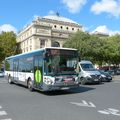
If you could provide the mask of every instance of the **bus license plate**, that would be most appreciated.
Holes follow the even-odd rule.
[[[64,87],[60,89],[64,90],[68,90],[70,88],[68,87]]]
[[[94,81],[98,81],[98,79],[94,79]]]

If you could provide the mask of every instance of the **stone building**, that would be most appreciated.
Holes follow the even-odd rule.
[[[78,31],[82,30],[82,26],[75,22],[67,18],[60,16],[58,14],[56,15],[50,15],[43,17],[38,17],[31,22],[30,24],[25,27],[19,32],[17,37],[17,41],[21,47],[22,53],[28,52],[33,50],[45,47],[62,47],[65,41],[69,36]]]
[[[104,38],[109,37],[109,34],[97,31],[95,31],[95,32],[91,34],[95,35],[99,36],[97,37]]]

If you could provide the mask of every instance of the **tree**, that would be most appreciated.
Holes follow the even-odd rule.
[[[87,52],[86,57],[88,57],[88,59],[89,59],[95,63],[100,64],[98,65],[102,65],[102,64],[104,61],[105,56],[104,51],[104,46],[106,43],[106,41],[102,39],[95,35],[90,35],[90,39],[88,40],[88,44],[89,48],[88,49],[88,54]]]
[[[108,38],[109,54],[110,58],[110,63],[115,64],[116,64],[116,65],[120,63],[120,35],[116,35]]]
[[[78,32],[68,39],[63,46],[65,47],[74,48],[78,49],[78,51],[82,60],[83,59],[85,58],[85,55],[88,51],[88,44],[87,43],[90,38],[90,35],[87,33],[79,31],[80,32]]]
[[[81,57],[81,59],[87,59],[93,61],[93,62],[98,64],[102,66],[103,63],[116,64],[116,65],[120,63],[120,35],[116,35],[111,37],[103,38],[101,38],[95,35],[91,35],[87,33],[83,32],[78,32],[71,37],[65,42],[64,47],[67,47],[79,49],[78,50]]]
[[[0,45],[0,61],[1,61],[5,58],[5,54],[3,49]]]
[[[2,32],[0,35],[0,45],[1,43],[0,48],[0,59],[1,57],[0,62],[4,60],[5,58],[6,57],[16,54],[16,48],[17,50],[16,41],[16,37],[15,33],[11,32]]]

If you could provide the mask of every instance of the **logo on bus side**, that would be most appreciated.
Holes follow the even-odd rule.
[[[35,72],[35,80],[38,84],[39,83],[43,80],[41,79],[42,77],[41,71],[37,69]]]

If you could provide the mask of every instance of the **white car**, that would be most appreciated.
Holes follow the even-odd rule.
[[[4,72],[2,71],[0,71],[0,77],[4,77]]]

